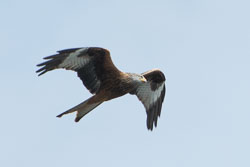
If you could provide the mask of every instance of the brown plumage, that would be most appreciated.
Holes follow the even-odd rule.
[[[42,67],[38,70],[39,76],[47,72],[55,69],[64,68],[64,69],[76,71],[78,76],[82,81],[85,87],[94,95],[85,101],[74,107],[64,112],[56,117],[60,117],[67,113],[78,112],[75,121],[78,122],[81,118],[103,102],[122,96],[128,93],[135,94],[145,107],[147,114],[147,128],[151,130],[153,129],[153,124],[157,127],[157,119],[160,115],[161,109],[165,94],[165,76],[160,70],[156,69],[141,74],[127,73],[122,72],[116,68],[111,59],[109,51],[103,48],[91,47],[87,48],[77,48],[58,51],[58,54],[57,54],[43,58],[48,61],[46,61],[36,66]]]

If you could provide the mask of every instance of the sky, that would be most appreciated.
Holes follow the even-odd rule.
[[[249,103],[250,95],[250,34],[249,9],[250,1],[244,0],[139,0],[135,1],[129,0],[124,1],[112,0],[103,1],[91,0],[54,1],[48,0],[41,1],[21,0],[2,0],[0,6],[1,32],[0,30],[1,58],[0,74],[1,78],[0,157],[0,166],[10,167],[79,166],[91,167],[100,166],[118,167],[139,166],[150,167],[154,166],[163,167],[219,167],[223,166],[232,167],[238,166],[250,167],[250,143],[250,107]],[[154,68],[162,69],[166,77],[167,92],[158,125],[152,132],[146,129],[146,114],[143,106],[135,96],[129,95],[104,103],[87,115],[78,123],[74,122],[74,114],[67,115],[59,119],[57,115],[83,101],[91,96],[74,72],[62,70],[52,71],[40,77],[34,72],[38,69],[35,64],[41,63],[43,57],[54,54],[59,50],[70,48],[96,46],[106,48],[110,50],[113,62],[121,71],[141,73]]]

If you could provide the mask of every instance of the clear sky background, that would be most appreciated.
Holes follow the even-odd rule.
[[[0,166],[9,167],[82,166],[86,167],[91,166],[126,167],[131,166],[156,167],[250,167],[250,161],[250,44],[250,1],[246,0],[135,0],[118,1],[76,0],[66,1],[2,0],[0,4],[0,11],[1,29],[0,34],[1,54],[1,65],[0,69],[1,80],[0,155]],[[78,123],[74,122],[74,114],[68,115],[58,120],[56,115],[70,108],[91,96],[73,71],[56,70],[38,78],[36,72],[36,64],[41,63],[43,57],[55,54],[57,50],[83,46],[97,46],[109,49],[116,66],[123,71],[140,73],[155,68],[160,68],[165,74],[167,78],[167,93],[158,126],[153,132],[147,130],[145,109],[135,96],[129,95],[104,103],[86,116]]]

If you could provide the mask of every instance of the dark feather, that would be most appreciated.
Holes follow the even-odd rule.
[[[160,85],[160,83],[161,83],[165,81],[165,77],[163,73],[159,70],[157,69],[153,70],[155,69],[148,71],[144,73],[141,74],[149,81],[151,81],[151,88],[153,91],[157,89]]]
[[[92,62],[91,62],[87,64],[83,67],[77,71],[78,76],[82,81],[85,87],[92,93],[94,93],[98,91],[100,87],[101,82],[100,81],[100,77],[99,79],[97,73],[96,75],[95,67],[94,67]]]
[[[64,55],[64,54],[59,56],[57,55],[50,56],[48,57],[43,58],[46,59],[52,59],[47,61],[46,61],[37,65],[39,67],[44,66],[36,71],[36,72],[40,74],[37,76],[39,76],[45,73],[54,69],[58,68],[58,67],[64,60],[67,56],[68,55]]]

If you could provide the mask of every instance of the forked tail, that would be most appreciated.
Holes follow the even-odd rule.
[[[97,101],[96,103],[95,99],[93,103],[92,100],[95,96],[92,96],[92,97],[88,99],[74,107],[58,115],[57,116],[57,117],[61,117],[66,114],[72,113],[73,112],[77,112],[76,119],[75,117],[75,122],[77,122],[84,116],[95,108],[103,102],[104,101]]]

